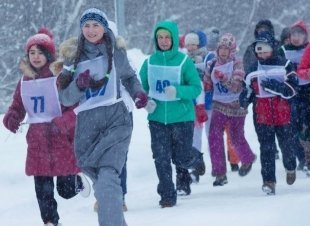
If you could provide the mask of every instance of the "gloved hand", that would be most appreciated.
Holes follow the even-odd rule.
[[[32,68],[31,68],[29,60],[27,57],[23,57],[20,62],[19,64],[19,68],[22,73],[27,76],[34,77],[35,77],[36,73]]]
[[[275,79],[268,79],[270,80],[265,80],[261,81],[261,85],[264,89],[265,90],[269,92],[273,93],[277,95],[289,96],[294,94],[293,90],[288,87],[284,82],[281,82]]]
[[[150,99],[149,99],[146,106],[144,107],[149,114],[152,114],[155,110],[157,106],[156,102],[154,100]]]
[[[214,71],[214,75],[216,79],[222,82],[224,82],[228,80],[228,78],[224,73],[220,71],[215,69]]]
[[[200,104],[195,106],[196,120],[199,122],[197,123],[202,123],[207,121],[208,119],[208,117],[207,113],[205,109],[205,105],[204,104]]]
[[[245,87],[244,87],[239,96],[239,103],[241,108],[246,109],[247,109],[248,106],[251,102],[249,96],[249,92],[247,88]]]
[[[60,89],[64,90],[63,89],[67,88],[70,83],[71,83],[73,79],[71,74],[62,72],[62,73],[59,74],[59,76],[57,76],[57,85]]]
[[[99,89],[105,85],[108,81],[109,78],[107,77],[105,77],[99,80],[96,80],[92,78],[90,78],[89,84],[89,88],[94,89]]]
[[[6,128],[12,132],[12,133],[16,133],[18,130],[20,125],[20,121],[19,121],[17,113],[13,112],[6,114],[4,118],[3,117],[3,122]]]
[[[79,74],[76,80],[77,87],[82,91],[86,89],[87,88],[89,88],[91,78],[90,74],[90,70],[88,69],[83,72]]]
[[[164,93],[165,93],[167,98],[170,99],[175,99],[176,97],[176,88],[173,86],[168,86],[164,88]]]
[[[141,91],[139,91],[134,95],[134,99],[135,105],[137,108],[138,109],[142,108],[146,106],[148,102],[148,96],[146,95],[147,94]]]

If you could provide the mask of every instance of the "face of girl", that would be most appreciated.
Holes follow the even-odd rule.
[[[306,39],[306,34],[298,32],[293,32],[290,37],[290,43],[295,46],[300,46],[304,44]]]
[[[218,52],[220,58],[224,60],[228,59],[230,55],[230,50],[229,48],[224,46],[220,46]]]
[[[157,40],[158,46],[162,51],[166,51],[170,49],[172,45],[172,41],[170,35],[167,33],[160,33],[158,34],[157,35]]]
[[[33,45],[29,50],[28,55],[30,63],[35,69],[40,69],[47,63],[47,59],[43,53],[37,46],[38,45]]]
[[[90,42],[95,44],[99,42],[102,38],[105,31],[103,26],[99,23],[98,22],[93,20],[90,20],[86,22],[82,28],[82,32],[85,38]]]

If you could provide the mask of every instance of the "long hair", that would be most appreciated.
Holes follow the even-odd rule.
[[[103,36],[103,40],[106,46],[108,58],[108,67],[107,74],[111,74],[110,73],[112,69],[113,53],[113,45],[112,40],[108,32],[105,32]],[[85,38],[83,34],[81,33],[78,40],[78,44],[76,57],[74,63],[74,69],[76,69],[77,65],[80,61],[81,56],[83,48],[84,48]]]

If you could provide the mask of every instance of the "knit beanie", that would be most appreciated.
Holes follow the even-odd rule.
[[[97,22],[102,25],[105,30],[107,30],[109,27],[106,14],[100,10],[96,8],[91,8],[86,10],[85,10],[82,15],[80,19],[80,28],[82,29],[85,23],[90,20],[93,20]]]
[[[199,43],[198,48],[206,47],[207,43],[207,38],[206,34],[202,31],[198,30],[199,31],[196,31],[197,36],[198,34],[199,39]]]
[[[56,52],[55,43],[54,45],[53,35],[48,29],[43,27],[44,28],[39,29],[38,33],[28,38],[27,42],[26,43],[26,53],[28,53],[30,48],[34,45],[37,45],[43,47],[49,53],[54,57]]]
[[[185,45],[197,45],[198,47],[199,43],[199,38],[198,34],[194,32],[191,32],[187,34],[186,33],[184,41]]]
[[[267,19],[263,19],[265,20],[261,20],[256,24],[255,28],[254,33],[255,38],[257,38],[259,32],[257,31],[260,29],[264,28],[265,30],[270,32],[274,37],[274,34],[275,36],[274,27],[271,21]]]
[[[268,31],[264,31],[260,33],[259,33],[255,41],[255,52],[258,53],[266,52],[270,52],[274,49],[275,45],[275,40],[273,35]]]

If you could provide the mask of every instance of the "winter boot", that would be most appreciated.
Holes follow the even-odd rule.
[[[223,176],[216,176],[216,180],[213,182],[213,186],[222,186],[228,183],[228,181],[226,175],[221,175]]]
[[[199,161],[194,170],[196,171],[199,176],[201,176],[205,174],[205,169],[206,171],[205,164],[203,157],[203,155],[201,152],[201,155],[199,159]]]
[[[190,175],[188,171],[184,169],[180,171],[180,168],[177,172],[176,185],[177,195],[184,196],[190,195],[191,191],[190,185],[192,182],[191,176]]]
[[[78,173],[77,176],[77,186],[76,190],[81,196],[85,198],[89,197],[91,190],[91,186],[88,180],[83,173]]]
[[[176,205],[176,201],[170,201],[172,200],[167,201],[163,200],[160,200],[159,204],[161,207],[162,208],[167,208],[172,207]]]
[[[190,175],[193,183],[199,183],[200,176],[199,175],[197,171],[195,170],[194,170],[190,172]]]
[[[239,165],[238,164],[230,163],[231,169],[232,172],[236,172],[239,171]]]
[[[294,170],[290,170],[292,171],[287,170],[286,173],[286,181],[288,185],[291,185],[295,182],[296,178],[296,171]]]
[[[263,192],[264,192],[268,195],[275,195],[275,182],[270,182],[270,181],[268,182],[264,182],[262,188]]]

